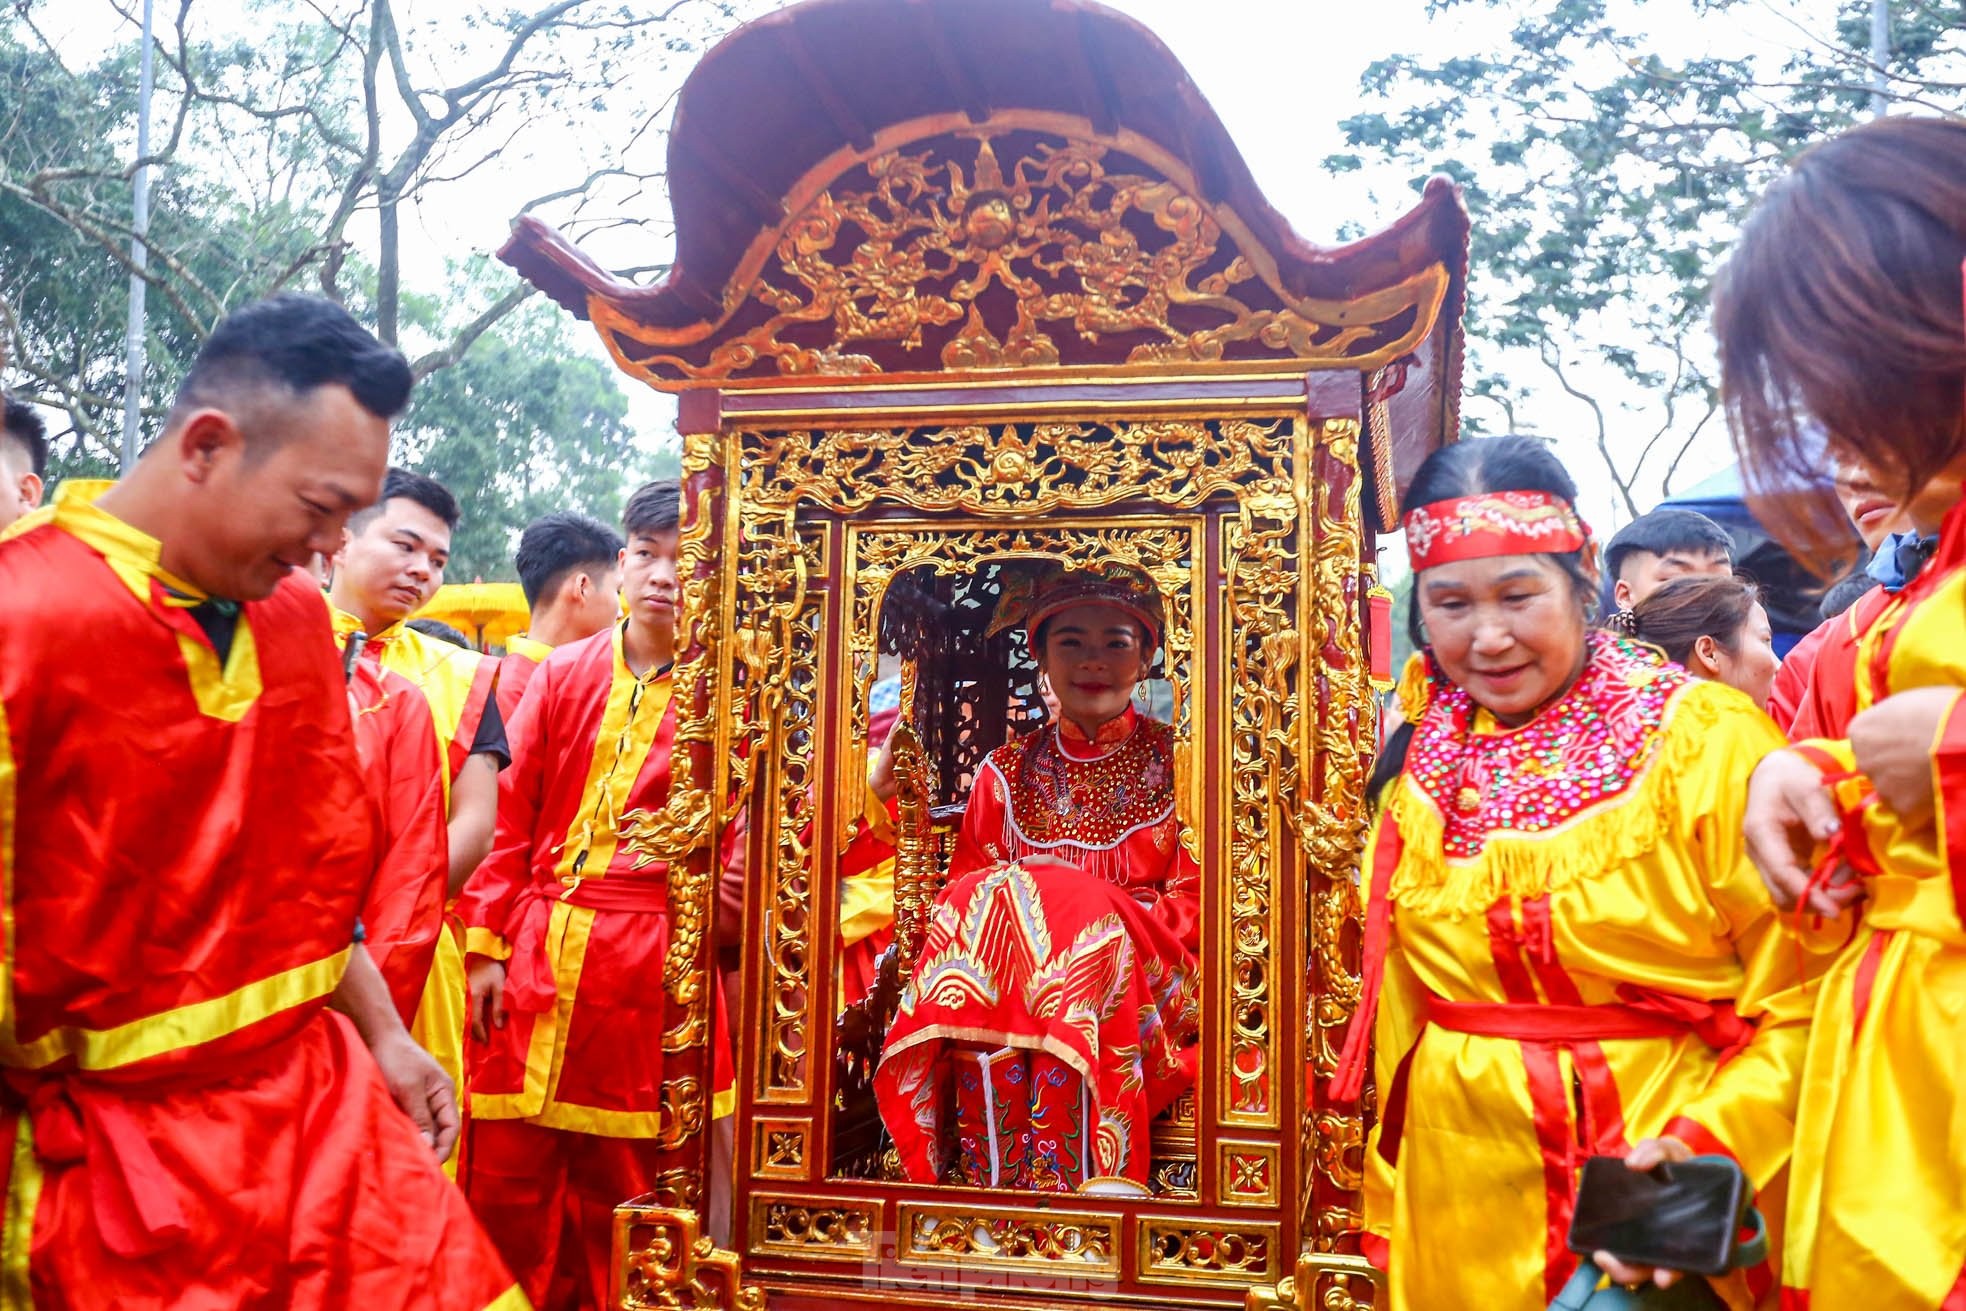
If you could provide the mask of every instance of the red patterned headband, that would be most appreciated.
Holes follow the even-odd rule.
[[[1413,570],[1418,571],[1458,561],[1518,554],[1565,553],[1583,549],[1588,540],[1588,530],[1569,503],[1547,492],[1507,491],[1449,499],[1422,506],[1407,515],[1403,523]]]

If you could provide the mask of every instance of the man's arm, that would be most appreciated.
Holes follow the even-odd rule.
[[[382,976],[363,945],[354,945],[346,972],[329,1001],[332,1008],[348,1016],[372,1054],[396,1103],[413,1121],[440,1161],[448,1158],[459,1132],[459,1117],[454,1086],[437,1062],[413,1041],[399,1017]]]
[[[469,756],[452,786],[450,814],[448,822],[449,850],[448,896],[454,898],[461,892],[466,881],[491,851],[497,814],[499,758],[489,752]]]

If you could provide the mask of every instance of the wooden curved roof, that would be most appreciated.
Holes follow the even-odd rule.
[[[670,146],[668,184],[675,211],[677,257],[666,277],[646,288],[615,279],[549,226],[523,218],[499,256],[573,314],[593,320],[624,367],[667,389],[741,386],[794,373],[875,372],[898,377],[947,372],[950,362],[1150,371],[1155,364],[1381,369],[1398,363],[1405,394],[1395,408],[1430,412],[1417,454],[1454,435],[1469,222],[1455,186],[1433,178],[1414,209],[1383,231],[1347,245],[1324,247],[1301,238],[1265,199],[1226,130],[1171,52],[1140,23],[1086,0],[807,0],[738,29],[704,57],[681,91]],[[1042,312],[1073,317],[1077,332],[1051,333],[1056,349],[1018,352],[1001,322],[985,332],[1002,357],[947,344],[962,326],[909,301],[912,333],[878,323],[844,364],[831,353],[842,316],[865,326],[865,297],[851,288],[828,296],[783,281],[802,222],[846,193],[868,197],[894,179],[889,159],[922,147],[931,180],[947,178],[939,205],[944,248],[978,235],[959,210],[964,185],[980,192],[1000,167],[1010,187],[1028,183],[1010,223],[1053,212],[1063,201],[1017,170],[1077,143],[1122,181],[1170,180],[1178,195],[1153,197],[1102,238],[1151,247],[1163,231],[1218,239],[1220,257],[1200,253],[1181,272],[1158,336],[1106,314],[1112,289],[1067,288],[1084,303]],[[1204,331],[1193,305],[1222,290],[1253,324],[1239,336]],[[848,254],[868,225],[847,208],[824,232]],[[987,273],[960,286],[990,292]],[[995,151],[989,162],[973,157],[978,140]],[[973,243],[956,254],[987,263]],[[770,309],[785,323],[760,328]],[[1402,474],[1416,460],[1402,448]]]

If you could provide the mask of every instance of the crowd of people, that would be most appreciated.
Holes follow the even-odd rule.
[[[29,406],[8,402],[0,456],[0,906],[3,910],[0,1304],[29,1306],[607,1307],[613,1207],[630,1195],[684,1191],[665,1152],[667,869],[653,838],[670,789],[680,496],[672,480],[630,494],[619,527],[558,513],[527,526],[515,554],[531,625],[495,658],[415,619],[442,582],[460,509],[449,489],[388,462],[390,426],[413,386],[408,363],[329,301],[284,294],[234,312],[207,340],[154,441],[114,485],[66,482],[45,506],[46,436]],[[1785,663],[1724,531],[1694,513],[1655,511],[1601,545],[1577,514],[1577,486],[1545,444],[1515,436],[1462,441],[1428,457],[1404,497],[1416,650],[1371,785],[1361,1000],[1329,1095],[1379,1100],[1366,1166],[1363,1243],[1398,1308],[1547,1306],[1580,1269],[1567,1237],[1583,1160],[1608,1155],[1646,1173],[1702,1154],[1737,1162],[1771,1223],[1775,1257],[1710,1279],[1715,1306],[1966,1308],[1966,927],[1966,713],[1966,508],[1966,124],[1886,119],[1805,152],[1749,220],[1714,291],[1725,404],[1750,483],[1769,517],[1831,576],[1853,525],[1869,564]],[[950,868],[873,1078],[880,1111],[910,1180],[1048,1191],[1146,1191],[1150,1120],[1194,1084],[1201,1016],[1201,872],[1175,807],[1172,734],[1133,700],[1169,638],[1153,581],[1114,565],[1034,571],[1005,591],[991,630],[1016,629],[1048,686],[1048,717],[992,752],[977,773]],[[842,973],[866,985],[892,929],[893,769],[881,757],[842,869]],[[711,942],[733,944],[746,890],[746,831],[719,834]],[[710,1114],[728,1113],[731,1062],[721,987],[712,1011]],[[1836,470],[1836,522],[1784,489],[1826,461]],[[1605,1279],[1668,1288],[1683,1272],[1596,1252]]]

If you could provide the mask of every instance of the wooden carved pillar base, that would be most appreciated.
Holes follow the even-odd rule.
[[[614,1215],[612,1265],[615,1280],[611,1301],[612,1311],[765,1311],[763,1291],[743,1284],[739,1255],[716,1247],[710,1238],[702,1235],[696,1211],[657,1205],[651,1194],[617,1206]]]
[[[1356,1311],[1384,1305],[1379,1272],[1362,1256],[1327,1253],[1300,1254],[1295,1274],[1272,1288],[1251,1289],[1245,1302],[1246,1311]]]

